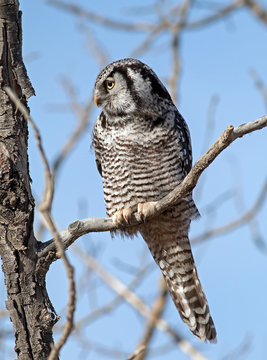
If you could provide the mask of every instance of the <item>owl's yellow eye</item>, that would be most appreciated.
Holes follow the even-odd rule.
[[[114,87],[115,83],[114,79],[112,78],[107,78],[106,83],[105,81],[106,85],[106,87],[109,91],[110,90]]]

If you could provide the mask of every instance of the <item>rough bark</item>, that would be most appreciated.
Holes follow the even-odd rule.
[[[18,8],[20,4],[15,0],[0,0],[0,79],[1,83],[0,92],[0,223],[0,254],[2,261],[2,268],[4,273],[8,299],[6,303],[14,329],[15,339],[15,348],[18,360],[35,359],[47,359],[53,342],[52,329],[57,317],[48,297],[45,286],[45,276],[47,269],[37,266],[37,251],[38,243],[35,238],[33,232],[34,202],[31,192],[27,151],[28,133],[27,123],[9,98],[3,88],[7,86],[13,89],[27,107],[26,99],[35,93],[34,92],[24,66],[22,58],[21,13]]]

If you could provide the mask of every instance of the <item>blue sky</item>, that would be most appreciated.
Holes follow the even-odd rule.
[[[181,40],[181,53],[182,71],[178,89],[179,95],[178,108],[185,118],[191,131],[194,160],[218,137],[228,124],[236,125],[253,120],[265,114],[264,102],[250,74],[252,68],[267,86],[267,28],[247,10],[241,9],[226,19],[200,29],[190,30],[183,33]],[[129,56],[133,50],[144,38],[144,34],[114,30],[81,20],[42,1],[28,0],[20,3],[23,14],[23,52],[29,76],[36,91],[36,96],[28,100],[32,115],[40,130],[48,157],[51,162],[72,131],[76,120],[68,104],[68,98],[61,85],[61,79],[66,78],[73,84],[79,100],[85,103],[92,92],[95,79],[100,69],[87,45],[87,38],[80,28],[81,23],[90,28],[109,61]],[[263,359],[266,353],[267,313],[266,307],[267,289],[267,255],[256,244],[249,227],[244,226],[236,230],[193,247],[198,269],[218,332],[218,345],[203,344],[193,338],[180,319],[170,300],[164,316],[185,338],[191,341],[208,359],[223,359],[249,338],[250,348],[239,359]],[[267,146],[266,129],[246,136],[234,143],[208,168],[195,191],[198,206],[203,216],[191,226],[191,239],[200,234],[205,230],[223,225],[237,218],[254,204],[266,177],[266,156]],[[105,216],[101,179],[95,167],[93,153],[90,149],[92,125],[100,110],[95,108],[90,127],[62,167],[57,183],[53,209],[53,214],[58,225],[62,230],[75,219],[93,216]],[[84,329],[83,334],[92,346],[83,353],[78,341],[73,337],[63,349],[61,359],[105,359],[110,357],[95,351],[96,345],[117,348],[130,355],[141,337],[144,325],[144,319],[124,303],[110,315],[89,325]],[[152,263],[150,256],[141,238],[132,240],[116,238],[111,240],[109,233],[88,235],[78,240],[77,244],[95,256],[102,265],[127,285],[134,276],[122,270],[121,262],[138,269],[145,263]],[[85,270],[74,251],[68,250],[68,257],[75,266],[78,289],[77,320],[98,306],[109,302],[116,295],[94,275]],[[129,14],[123,1],[106,1],[97,2],[77,1],[77,3],[108,18],[126,21],[156,21],[155,16],[148,13]],[[157,41],[140,59],[151,66],[164,82],[170,74],[169,36],[166,32]],[[50,297],[59,314],[64,319],[67,292],[65,270],[59,261],[52,265],[47,280]],[[43,190],[43,166],[30,129],[29,151],[33,193],[37,204]],[[154,267],[136,292],[151,306],[158,290],[159,271]],[[257,239],[267,244],[266,202],[256,218]],[[214,123],[207,140],[203,146],[206,131],[207,115],[212,96],[218,97]],[[175,345],[163,355],[152,353],[150,359],[188,359]],[[155,349],[168,343],[168,337],[163,333],[157,331],[152,344]],[[197,6],[190,16],[191,20],[204,16],[209,12]],[[220,196],[208,219],[206,215],[207,207]],[[137,0],[133,3],[139,7],[144,5],[144,1]],[[227,201],[226,194],[231,195]]]

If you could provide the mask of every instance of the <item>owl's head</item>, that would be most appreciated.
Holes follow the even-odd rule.
[[[170,95],[155,73],[150,67],[138,60],[129,58],[126,58],[112,63],[105,67],[97,77],[94,89],[94,97],[96,105],[102,107],[104,111],[110,115],[123,116],[137,112],[139,113],[148,111],[155,108],[159,102],[159,99],[168,104],[173,104]]]

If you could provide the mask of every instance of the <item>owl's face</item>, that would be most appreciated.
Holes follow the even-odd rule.
[[[96,80],[94,91],[94,95],[95,103],[103,108],[103,111],[112,116],[123,116],[136,113],[148,112],[154,109],[159,100],[172,104],[172,101],[168,92],[151,68],[146,65],[139,60],[126,58],[109,64],[106,68],[101,71]]]

